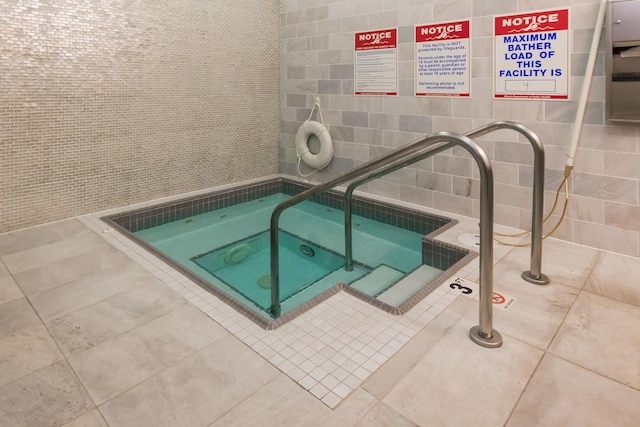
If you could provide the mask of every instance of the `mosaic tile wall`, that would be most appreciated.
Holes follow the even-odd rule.
[[[145,200],[278,173],[280,2],[275,0],[215,1],[186,0],[92,1],[84,0],[0,0],[0,77],[0,232]]]
[[[295,131],[308,117],[315,98],[319,96],[324,120],[331,130],[336,154],[328,168],[314,175],[312,179],[323,181],[431,132],[447,130],[463,133],[494,120],[515,120],[523,123],[539,135],[546,148],[546,210],[551,207],[554,193],[562,178],[599,3],[594,0],[282,0],[281,135],[280,159],[282,172],[296,176]],[[604,117],[605,85],[603,55],[599,52],[583,130],[570,183],[570,202],[567,216],[555,236],[569,241],[640,257],[640,151],[638,126],[606,123]],[[493,100],[493,15],[516,13],[570,7],[571,67],[571,101]],[[446,152],[362,187],[371,193],[463,215],[478,217],[478,170],[464,151],[460,149]],[[414,67],[414,26],[471,18],[472,85],[470,99],[419,98],[413,97]],[[532,195],[532,152],[530,144],[513,132],[501,131],[479,141],[493,162],[495,183],[496,222],[524,229],[530,227]],[[354,96],[354,32],[398,27],[399,97]],[[558,209],[549,222],[553,226],[560,215]],[[302,165],[303,173],[310,172]]]

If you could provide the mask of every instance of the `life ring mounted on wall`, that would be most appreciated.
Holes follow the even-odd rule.
[[[324,168],[329,164],[334,154],[334,150],[331,136],[329,130],[325,127],[320,107],[320,102],[317,96],[315,102],[308,119],[301,125],[296,134],[295,141],[296,152],[298,160],[297,165],[299,175],[303,177],[307,177]],[[316,136],[320,144],[320,148],[318,152],[314,153],[310,150],[309,143],[309,137]],[[302,161],[310,167],[314,169],[311,173],[305,175],[300,170],[300,162]],[[321,122],[311,120],[316,107]]]
[[[327,128],[321,122],[306,120],[300,127],[297,132],[295,139],[295,143],[297,155],[305,164],[317,170],[320,170],[326,167],[332,159],[334,152],[331,136]],[[320,150],[316,153],[312,153],[309,147],[308,143],[311,136],[317,137],[320,143]]]

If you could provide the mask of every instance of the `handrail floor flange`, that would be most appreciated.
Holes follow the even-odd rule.
[[[550,283],[550,281],[549,277],[544,274],[540,273],[538,277],[533,276],[531,272],[532,271],[526,271],[521,274],[522,279],[530,283],[537,285],[546,285]]]
[[[484,337],[480,332],[480,326],[475,326],[470,329],[469,335],[471,340],[475,343],[483,347],[490,348],[497,348],[501,347],[503,342],[501,334],[494,329],[491,337]]]

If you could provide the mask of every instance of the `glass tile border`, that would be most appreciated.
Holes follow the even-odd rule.
[[[162,203],[151,207],[147,207],[103,217],[103,221],[114,223],[132,233],[185,218],[208,212],[275,194],[281,191],[281,180],[277,178],[260,183],[247,184],[237,188],[216,191],[202,195],[197,195],[174,201]]]
[[[216,191],[202,195],[194,196],[153,206],[107,216],[102,218],[106,222],[114,223],[132,233],[174,221],[267,196],[281,192],[290,195],[294,195],[308,189],[311,185],[298,182],[284,178],[274,178],[264,182],[248,184],[237,188]],[[426,235],[436,232],[441,232],[443,227],[456,224],[453,219],[356,195],[353,199],[353,214]],[[310,200],[331,208],[342,209],[344,204],[342,191],[330,190],[323,193],[312,196]]]

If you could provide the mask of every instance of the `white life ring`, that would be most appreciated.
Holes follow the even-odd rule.
[[[322,169],[328,165],[332,158],[334,153],[332,139],[328,130],[321,122],[307,120],[303,123],[298,130],[296,136],[295,141],[297,156],[309,166],[316,169]],[[318,153],[314,154],[309,149],[308,140],[311,135],[315,135],[318,139],[320,143],[320,149]]]

